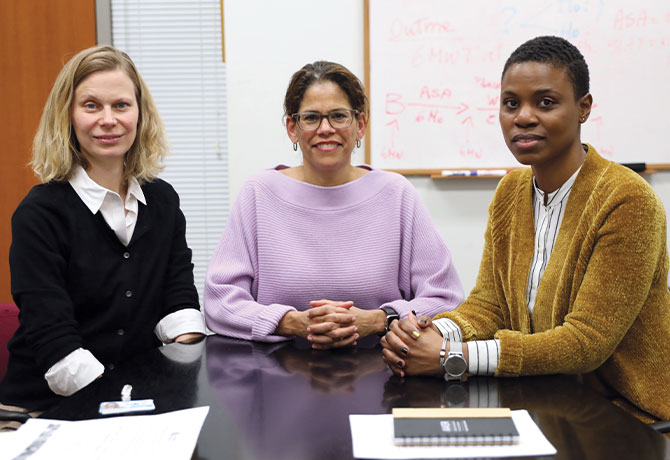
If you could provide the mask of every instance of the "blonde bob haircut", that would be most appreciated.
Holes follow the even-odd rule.
[[[163,161],[168,152],[168,144],[164,126],[161,120],[156,106],[147,86],[139,74],[133,62],[127,54],[113,47],[104,45],[89,48],[80,52],[68,61],[58,75],[44,108],[37,132],[33,141],[31,166],[42,182],[59,181],[66,181],[72,176],[75,166],[80,165],[86,170],[90,164],[82,154],[72,124],[72,106],[75,90],[82,81],[95,72],[113,70],[123,70],[133,82],[139,113],[136,137],[134,142],[125,156],[124,167],[124,180],[134,176],[141,183],[154,179],[163,168]]]

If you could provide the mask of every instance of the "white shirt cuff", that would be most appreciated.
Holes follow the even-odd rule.
[[[459,327],[456,323],[451,320],[447,318],[440,318],[432,322],[440,331],[443,337],[447,337],[448,341],[462,342],[462,333]]]
[[[468,350],[468,373],[472,375],[485,375],[492,376],[496,371],[498,366],[500,354],[500,342],[497,338],[490,340],[473,341],[467,342]]]
[[[82,348],[78,348],[56,363],[48,370],[44,376],[50,389],[55,393],[62,396],[69,396],[80,390],[88,385],[104,373],[104,367],[93,355],[90,351]]]
[[[206,334],[205,324],[203,315],[201,311],[191,308],[186,308],[165,316],[156,326],[154,330],[155,334],[164,344],[173,342],[175,338],[182,334],[189,333],[197,333]]]

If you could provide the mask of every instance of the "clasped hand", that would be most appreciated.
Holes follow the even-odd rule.
[[[401,377],[408,375],[436,375],[440,373],[440,351],[443,338],[428,316],[418,318],[413,315],[407,317],[393,322],[390,326],[389,331],[381,340],[383,359],[392,371]]]
[[[353,301],[334,301],[325,299],[310,302],[310,308],[304,311],[290,311],[284,315],[276,330],[277,335],[303,337],[310,341],[313,349],[325,349],[355,346],[358,339],[384,331],[386,322],[386,313],[380,309],[362,309],[354,306]]]
[[[355,346],[360,336],[356,323],[356,316],[362,310],[355,307],[353,301],[333,301],[325,299],[310,302],[311,309],[305,311],[307,319],[306,337],[312,344],[312,348],[319,349],[337,348]]]
[[[311,342],[314,349],[324,349],[348,347],[357,345],[357,339],[382,331],[385,323],[385,313],[380,309],[367,310],[355,307],[353,301],[334,301],[325,299],[310,302],[310,309],[303,311],[294,311],[287,313],[279,324],[278,331],[281,335],[296,335],[305,338]]]

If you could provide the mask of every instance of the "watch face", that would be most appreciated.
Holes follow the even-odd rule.
[[[463,356],[459,355],[450,355],[447,359],[444,365],[445,370],[450,376],[459,377],[465,373],[467,364]]]

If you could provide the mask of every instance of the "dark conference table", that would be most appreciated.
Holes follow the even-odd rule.
[[[97,408],[101,401],[118,400],[123,384],[133,385],[132,399],[154,398],[157,413],[205,405],[210,405],[210,410],[199,437],[193,459],[299,460],[303,459],[336,460],[353,458],[348,414],[388,414],[392,407],[508,407],[528,410],[545,435],[557,449],[558,459],[663,459],[670,453],[670,441],[569,376],[548,376],[506,379],[471,377],[465,382],[446,382],[437,378],[414,377],[400,380],[384,366],[376,340],[364,342],[356,349],[332,351],[313,351],[305,341],[292,341],[275,344],[255,343],[211,335],[196,345],[171,344],[107,371],[101,379],[45,412],[42,417],[69,420],[98,418]]]

